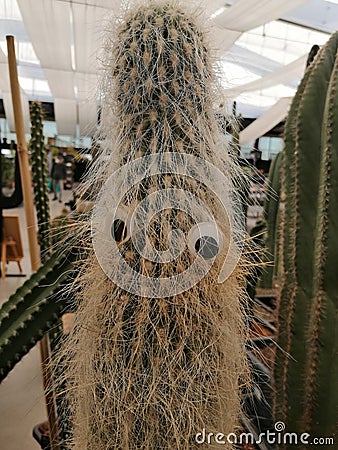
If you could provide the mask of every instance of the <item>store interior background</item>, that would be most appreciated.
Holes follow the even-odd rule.
[[[98,125],[100,100],[98,91],[101,72],[100,55],[105,31],[109,25],[109,17],[118,15],[122,2],[115,0],[0,0],[0,138],[15,142],[14,118],[11,102],[7,60],[6,35],[10,34],[15,36],[18,69],[27,138],[29,141],[29,101],[38,100],[42,102],[45,117],[44,130],[46,142],[61,149],[75,148],[90,160],[94,135]],[[268,162],[283,148],[282,130],[285,117],[305,68],[308,53],[314,44],[322,46],[338,28],[338,1],[328,0],[229,0],[201,0],[199,4],[209,19],[207,23],[222,67],[222,82],[228,102],[227,107],[218,108],[224,115],[231,110],[233,101],[247,128],[240,134],[241,156],[252,161],[254,148],[259,151],[262,160]],[[37,450],[38,445],[31,436],[33,426],[46,418],[38,350],[36,346],[15,368],[0,386],[0,447],[9,450]],[[29,255],[23,207],[9,211],[19,215],[24,246],[23,273],[29,277],[30,272]],[[21,277],[0,279],[0,304],[26,279]],[[51,201],[51,213],[54,217],[62,211],[63,205]],[[62,203],[72,199],[72,189],[67,189]],[[252,212],[252,221],[256,220],[260,213],[259,209]],[[15,264],[9,268],[15,272]]]

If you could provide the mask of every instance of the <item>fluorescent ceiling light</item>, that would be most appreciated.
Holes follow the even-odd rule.
[[[216,18],[218,16],[224,12],[227,8],[224,6],[220,8],[213,13],[210,17],[212,19]]]

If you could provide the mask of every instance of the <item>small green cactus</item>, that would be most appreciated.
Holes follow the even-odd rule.
[[[40,102],[33,101],[30,108],[31,126],[31,138],[29,146],[31,164],[33,187],[34,185],[34,197],[38,222],[38,239],[40,246],[41,256],[42,262],[48,258],[48,254],[51,246],[51,242],[49,230],[50,228],[50,217],[48,191],[48,176],[47,155],[44,143],[43,127],[42,120],[42,110]]]

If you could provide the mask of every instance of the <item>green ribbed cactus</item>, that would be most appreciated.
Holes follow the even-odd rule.
[[[232,137],[232,141],[234,149],[234,153],[238,156],[240,156],[240,148],[239,139],[241,123],[243,119],[242,115],[240,114],[237,115],[237,103],[238,102],[234,101],[232,107],[232,114],[231,119],[229,125],[229,133],[230,133]]]
[[[252,320],[254,315],[254,303],[256,292],[256,287],[259,280],[261,276],[263,271],[263,267],[261,263],[261,256],[265,241],[266,235],[266,224],[264,220],[259,220],[252,229],[250,233],[251,240],[256,247],[257,247],[252,256],[252,261],[255,267],[246,277],[247,283],[248,302],[247,305],[247,314],[250,324]]]
[[[280,200],[284,201],[285,195],[289,198],[294,195],[293,189],[294,185],[294,168],[291,162],[294,158],[295,138],[295,125],[298,112],[299,100],[303,92],[309,72],[307,71],[298,89],[291,109],[286,122],[285,143],[285,149],[276,156],[271,165],[269,173],[269,178],[264,209],[264,219],[266,222],[267,231],[265,247],[267,251],[267,258],[270,264],[265,267],[260,282],[260,287],[268,289],[273,288],[273,279],[278,276],[278,272],[280,272],[283,259],[280,254],[281,250],[280,246],[281,242],[280,235],[283,231],[276,225],[279,223],[284,223],[283,215],[285,210],[279,211],[280,205]],[[318,45],[314,45],[311,49],[308,56],[306,66],[307,67],[312,63],[316,56],[319,49]],[[289,173],[285,173],[283,163],[283,158],[287,158],[290,163],[288,166]],[[282,178],[284,175],[284,181],[283,185],[284,189],[283,193],[281,192]],[[293,211],[288,211],[287,214],[292,214]]]
[[[42,110],[41,105],[38,101],[33,101],[30,108],[31,128],[31,138],[29,146],[32,175],[32,179],[34,188],[34,197],[37,215],[38,225],[38,240],[40,245],[41,257],[42,261],[47,259],[51,245],[50,232],[49,234],[50,224],[49,199],[48,194],[48,177],[47,154],[44,144],[44,140],[42,118]]]
[[[260,286],[263,288],[269,289],[273,288],[273,279],[277,265],[276,233],[277,233],[278,214],[281,184],[282,151],[276,155],[276,156],[272,162],[269,173],[267,190],[264,208],[264,219],[266,226],[265,247],[267,255],[268,265],[264,268],[260,282]]]
[[[306,66],[307,67],[312,63],[316,56],[320,48],[316,43],[315,45],[313,45],[310,51],[307,59]]]
[[[338,54],[337,54],[331,76],[327,94],[322,127],[322,154],[319,171],[319,189],[314,260],[314,275],[307,341],[308,350],[306,367],[305,394],[305,418],[306,428],[317,434],[328,436],[338,432],[338,321],[337,317],[338,307],[338,247],[337,243],[338,227],[337,215],[338,195]]]
[[[2,306],[0,310],[0,381],[4,379],[17,362],[40,340],[44,333],[58,322],[61,311],[65,308],[67,301],[67,296],[61,291],[74,273],[74,263],[79,257],[79,252],[68,241],[62,249],[52,255],[49,260],[34,273]]]
[[[237,114],[237,104],[235,100],[232,105],[232,113],[229,121],[227,126],[228,132],[232,137],[232,150],[234,155],[239,158],[240,156],[240,143],[239,141],[241,125],[243,118],[241,114]],[[240,198],[244,217],[246,218],[248,209],[249,202],[250,184],[249,178],[242,178],[238,180],[238,191]]]
[[[338,388],[336,383],[338,366],[337,339],[338,258],[337,241],[338,229],[337,218],[337,156],[338,152],[337,127],[337,63],[338,33],[335,33],[317,55],[313,63],[309,65],[292,103],[285,131],[285,147],[283,152],[282,187],[286,200],[281,240],[283,244],[282,255],[283,276],[279,309],[279,332],[278,343],[281,349],[277,350],[275,365],[276,399],[275,403],[276,419],[285,422],[289,431],[307,432],[313,435],[327,436],[337,431]]]

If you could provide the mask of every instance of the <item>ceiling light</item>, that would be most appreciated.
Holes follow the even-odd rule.
[[[216,18],[218,16],[224,12],[227,8],[224,6],[220,8],[215,11],[210,17],[212,19]]]

